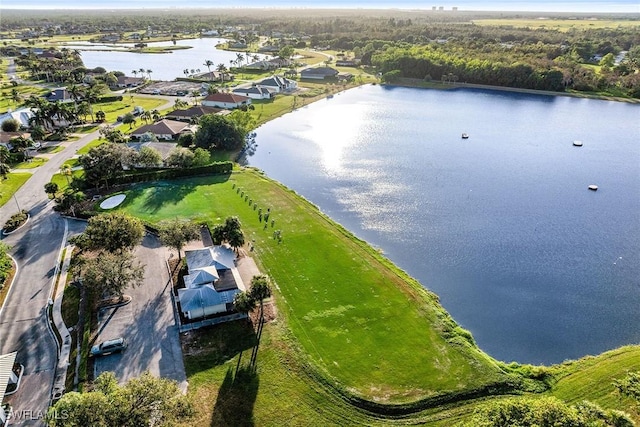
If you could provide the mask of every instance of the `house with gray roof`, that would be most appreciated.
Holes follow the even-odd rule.
[[[218,108],[214,107],[210,107],[199,105],[195,105],[197,106],[192,106],[186,109],[180,109],[174,110],[164,116],[168,119],[176,120],[181,121],[189,121],[194,118],[198,118],[204,115],[209,114],[216,114],[220,112],[225,110]]]
[[[178,289],[178,299],[181,312],[186,319],[192,320],[214,315],[218,315],[234,311],[233,301],[236,294],[242,291],[247,291],[236,267],[235,254],[229,246],[211,246],[195,250],[185,251],[185,258],[189,274],[183,277],[185,288]]]
[[[276,91],[270,88],[258,86],[250,86],[252,87],[239,88],[233,89],[232,93],[243,96],[248,97],[252,99],[270,99],[275,97]]]
[[[263,80],[256,84],[257,86],[272,89],[278,93],[283,92],[287,92],[292,91],[297,89],[297,82],[293,80],[277,75],[272,76]]]
[[[332,78],[336,77],[340,72],[330,67],[315,67],[313,68],[308,68],[301,71],[301,78],[305,79],[324,80],[328,78]]]

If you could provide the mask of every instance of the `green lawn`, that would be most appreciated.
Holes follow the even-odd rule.
[[[135,106],[140,106],[147,110],[153,110],[166,103],[167,101],[158,98],[141,96],[132,94],[124,94],[122,101],[113,102],[101,104],[93,104],[94,113],[100,110],[104,111],[106,115],[106,121],[109,123],[115,122],[118,116],[131,112]]]
[[[28,160],[30,161],[26,161],[13,165],[12,164],[13,169],[31,169],[36,168],[41,166],[48,161],[46,158],[40,157],[35,157]]]
[[[6,179],[0,179],[0,206],[4,206],[18,189],[31,177],[31,173],[9,173]]]
[[[95,139],[90,142],[77,151],[78,156],[79,155],[88,154],[88,153],[92,147],[93,148],[107,142],[106,140],[100,139]]]
[[[261,176],[258,172],[247,170],[235,173],[229,179],[213,178],[197,178],[169,183],[139,185],[129,192],[122,209],[152,223],[177,216],[203,220],[213,225],[230,215],[239,215],[247,238],[255,241],[255,253],[265,272],[271,276],[279,287],[278,304],[280,313],[288,319],[288,326],[323,376],[353,394],[382,402],[406,402],[443,392],[474,388],[490,382],[503,380],[503,376],[494,361],[452,331],[454,326],[433,295],[427,292],[384,259],[373,249],[330,221],[315,208],[284,188]],[[271,207],[275,227],[258,222],[258,214],[233,188],[234,184],[244,190],[264,211]],[[277,229],[282,230],[283,243],[279,244],[272,236]]]

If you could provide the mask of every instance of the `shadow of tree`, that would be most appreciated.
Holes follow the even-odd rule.
[[[258,340],[254,330],[250,323],[245,320],[239,320],[220,324],[190,332],[183,339],[183,350],[186,358],[185,365],[187,377],[215,366],[221,365],[246,350],[255,348],[258,344]]]
[[[254,426],[253,411],[257,395],[259,384],[259,378],[253,368],[249,366],[236,368],[235,375],[233,368],[229,368],[226,373],[224,380],[220,388],[213,412],[213,417],[211,423],[211,427],[234,426]]]

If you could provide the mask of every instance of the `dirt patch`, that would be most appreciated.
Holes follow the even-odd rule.
[[[273,300],[266,300],[263,307],[264,313],[264,319],[265,323],[269,323],[275,321],[277,317],[277,310]],[[259,326],[260,318],[260,309],[259,305],[255,309],[248,313],[251,322],[255,331],[257,331]]]

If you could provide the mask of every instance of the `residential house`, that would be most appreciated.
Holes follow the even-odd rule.
[[[243,67],[243,68],[251,70],[274,70],[280,67],[279,66],[279,65],[266,60],[262,60],[247,65]]]
[[[141,138],[144,134],[149,133],[153,134],[159,140],[165,140],[169,141],[177,139],[179,135],[185,132],[190,132],[191,130],[189,123],[179,121],[163,119],[155,123],[142,126],[131,133],[131,137],[135,139]]]
[[[116,86],[120,88],[131,88],[136,87],[144,83],[145,79],[144,78],[136,77],[122,76],[118,76]]]
[[[6,113],[0,115],[0,126],[5,120],[12,119],[17,120],[20,124],[20,126],[26,128],[30,126],[30,119],[34,116],[33,111],[29,108],[21,108],[14,111],[9,111]]]
[[[61,103],[73,102],[73,98],[70,92],[65,88],[60,88],[52,90],[49,94],[43,95],[48,101],[53,102],[63,102]]]
[[[276,93],[292,91],[297,89],[297,82],[293,80],[280,76],[274,75],[257,83],[257,86],[271,89],[275,91]]]
[[[17,352],[13,352],[8,354],[0,355],[0,426],[4,426],[8,421],[8,413],[4,412],[3,405],[4,396],[15,392],[19,383],[19,378],[14,369]]]
[[[234,80],[236,78],[233,74],[226,72],[212,71],[210,72],[206,72],[194,75],[193,78],[210,81],[222,81],[226,82]]]
[[[232,249],[226,246],[213,246],[184,252],[188,270],[188,275],[184,276],[185,288],[178,289],[178,299],[181,312],[185,318],[193,320],[213,315],[233,312],[234,308],[233,303],[234,298],[237,293],[246,290],[235,263],[235,255]]]
[[[305,79],[324,80],[328,78],[332,78],[336,77],[339,73],[338,71],[330,67],[317,67],[313,68],[308,68],[301,71],[301,78]]]
[[[31,135],[30,133],[18,132],[5,132],[0,130],[0,146],[4,146],[10,150],[14,149],[10,141],[15,138],[23,137],[29,139]]]
[[[172,150],[177,147],[178,144],[174,142],[163,142],[147,141],[145,142],[132,142],[125,144],[130,148],[134,149],[138,152],[144,147],[150,148],[156,150],[160,155],[163,162],[168,158]]]
[[[211,94],[204,98],[201,103],[204,106],[231,109],[239,108],[243,106],[251,105],[251,98],[245,96],[239,95],[232,93],[214,93],[216,94]]]
[[[335,63],[336,66],[355,67],[356,67],[360,64],[360,60],[358,59],[337,59]]]
[[[238,88],[234,89],[231,93],[251,98],[252,99],[271,99],[275,97],[276,93],[275,89],[265,87],[257,86],[250,86],[252,87]]]
[[[219,108],[196,105],[186,109],[177,109],[165,115],[167,119],[182,121],[186,121],[188,122],[195,118],[198,118],[206,114],[216,114],[222,111],[226,111]]]

